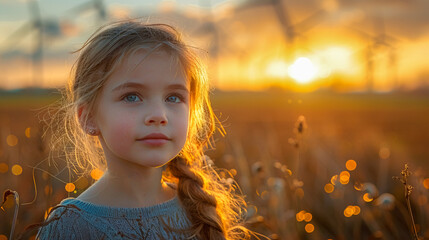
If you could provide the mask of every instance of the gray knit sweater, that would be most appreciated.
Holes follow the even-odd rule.
[[[176,197],[168,201],[154,206],[139,208],[117,208],[92,204],[93,203],[84,202],[74,198],[67,198],[60,203],[61,207],[55,209],[47,221],[53,220],[48,224],[40,229],[38,235],[39,239],[83,239],[87,240],[98,239],[197,239],[195,238],[189,238],[190,234],[183,230],[188,230],[191,224],[178,198]]]

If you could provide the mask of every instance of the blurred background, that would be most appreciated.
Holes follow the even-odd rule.
[[[60,1],[50,0],[0,0],[0,192],[11,188],[19,193],[21,202],[15,236],[22,232],[24,239],[33,239],[36,231],[23,232],[27,225],[43,221],[46,211],[67,196],[76,197],[103,173],[95,170],[88,176],[81,176],[69,171],[59,157],[58,163],[49,165],[46,159],[49,151],[48,136],[44,136],[40,110],[59,98],[58,88],[62,88],[70,77],[70,69],[78,54],[73,54],[98,27],[112,21],[139,17],[143,22],[171,24],[181,31],[186,41],[194,47],[206,64],[213,89],[212,98],[214,108],[227,133],[226,137],[216,136],[216,148],[207,152],[218,167],[229,170],[229,174],[220,174],[227,184],[237,181],[248,203],[247,224],[249,228],[274,239],[412,239],[413,226],[409,212],[402,182],[391,177],[401,177],[401,171],[407,162],[412,173],[407,182],[414,187],[410,198],[416,231],[420,238],[429,240],[429,169],[428,165],[429,111],[429,2],[425,0],[346,0],[185,0],[181,1],[93,0]],[[0,212],[0,240],[9,239],[15,205],[11,199],[6,199]]]

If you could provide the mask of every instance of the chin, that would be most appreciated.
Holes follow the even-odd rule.
[[[167,161],[163,160],[146,162],[141,165],[143,165],[147,167],[156,168],[162,167],[170,162],[172,159]]]

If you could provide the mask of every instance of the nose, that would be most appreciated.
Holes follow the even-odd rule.
[[[154,108],[153,108],[150,112],[145,118],[145,124],[148,125],[166,125],[168,122],[165,111],[162,106],[158,106]]]

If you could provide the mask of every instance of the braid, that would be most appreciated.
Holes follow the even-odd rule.
[[[169,163],[169,169],[173,176],[179,179],[178,186],[178,195],[184,206],[193,224],[192,230],[195,235],[202,239],[226,239],[225,235],[227,235],[225,227],[221,217],[218,213],[218,202],[215,195],[210,194],[210,188],[205,181],[206,176],[203,175],[204,173],[194,168],[183,158],[178,157]]]

